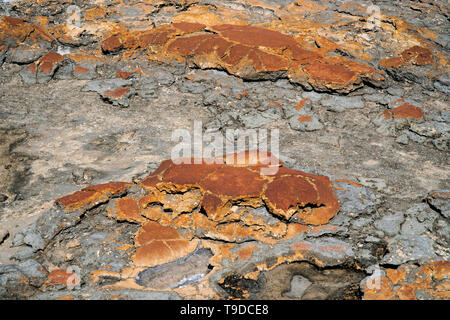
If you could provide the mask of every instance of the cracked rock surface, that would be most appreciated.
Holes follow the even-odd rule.
[[[13,0],[0,3],[0,299],[449,299],[450,243],[449,149],[450,143],[448,2],[444,1],[375,1],[371,4],[333,0],[232,0],[221,1],[199,0],[105,0],[93,1]],[[245,146],[198,162],[170,160],[174,146],[173,131],[194,133],[199,120],[202,132],[223,136],[228,142],[243,135],[243,130],[278,129],[280,150],[267,153],[260,146]],[[232,129],[236,137],[226,137]],[[242,155],[244,162],[234,161]]]

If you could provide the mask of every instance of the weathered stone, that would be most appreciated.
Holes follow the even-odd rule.
[[[411,262],[420,262],[435,259],[436,257],[433,248],[433,241],[429,238],[417,235],[397,235],[388,243],[388,247],[389,253],[383,257],[382,262],[383,264],[400,265],[404,263]]]
[[[450,265],[448,261],[438,261],[418,266],[411,264],[402,266],[397,269],[381,269],[376,279],[372,277],[364,279],[361,283],[361,288],[363,292],[365,300],[433,300],[448,299],[449,295],[445,283],[450,269]]]
[[[364,107],[364,104],[360,96],[349,97],[333,96],[329,96],[324,99],[321,100],[321,104],[325,107],[327,107],[328,110],[336,112],[342,112],[349,109],[360,109]]]
[[[405,218],[403,213],[398,213],[384,216],[380,219],[374,222],[374,226],[378,229],[382,231],[388,236],[394,236],[400,232],[400,227],[403,222]]]
[[[82,90],[85,91],[93,91],[98,93],[101,97],[107,101],[111,102],[113,105],[117,105],[125,107],[129,106],[129,100],[135,93],[135,89],[131,87],[133,83],[131,80],[115,79],[109,79],[107,80],[95,80],[88,83]]]

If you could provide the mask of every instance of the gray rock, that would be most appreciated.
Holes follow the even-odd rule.
[[[36,84],[37,80],[37,76],[36,72],[32,70],[32,65],[28,65],[30,66],[27,66],[19,72],[19,74],[25,84]]]
[[[357,229],[361,229],[364,227],[368,225],[372,222],[372,218],[363,217],[355,220],[353,220],[351,224],[353,228],[359,230]]]
[[[157,96],[158,88],[159,87],[157,82],[154,78],[150,77],[143,77],[137,82],[136,86],[136,90],[139,96],[144,97],[142,98],[149,99],[154,98]]]
[[[6,47],[2,49],[0,49],[0,67],[2,66],[6,58],[7,53],[8,51],[8,47],[4,46]]]
[[[324,126],[319,120],[317,116],[312,114],[313,115],[304,115],[310,117],[310,121],[302,121],[302,122],[298,120],[299,118],[298,116],[294,116],[289,119],[289,124],[291,128],[291,129],[303,132],[315,131],[320,130],[324,128]]]
[[[238,120],[242,122],[246,128],[258,128],[264,125],[279,119],[281,119],[282,115],[282,111],[277,107],[272,105],[268,107],[265,111],[261,112],[256,110],[252,110],[245,114],[237,116]]]
[[[380,219],[375,221],[374,224],[375,228],[379,230],[384,232],[387,236],[393,236],[399,233],[400,231],[400,227],[404,220],[404,214],[402,213],[398,213],[390,215],[384,216]]]
[[[406,134],[408,138],[408,139],[416,143],[423,144],[426,140],[426,138],[415,133],[407,129]]]
[[[24,241],[24,235],[21,233],[16,233],[13,239],[12,243],[12,247],[17,247],[25,244]]]
[[[377,126],[376,131],[376,132],[384,136],[390,136],[392,137],[396,135],[396,131],[395,122],[384,119],[384,118],[383,114],[377,116],[371,121]]]
[[[118,78],[113,79],[99,80],[94,80],[87,83],[82,89],[82,91],[86,92],[91,91],[101,94],[106,91],[124,87],[130,86],[134,83],[130,80],[125,80]]]
[[[442,75],[438,80],[434,82],[434,86],[436,89],[437,90],[446,94],[450,94],[450,79],[448,75]]]
[[[427,231],[431,231],[435,220],[438,216],[438,213],[430,209],[429,206],[423,203],[421,203],[413,206],[406,211],[406,219],[401,228],[401,234],[408,235],[420,235]]]
[[[433,140],[433,144],[436,148],[437,149],[441,151],[449,151],[450,149],[450,134],[445,133],[440,137],[436,139]]]
[[[61,64],[59,68],[56,71],[53,77],[58,80],[64,80],[73,79],[74,77],[74,65],[72,61],[68,59],[65,59]]]
[[[360,96],[353,96],[349,97],[341,96],[332,96],[328,95],[326,98],[321,100],[321,104],[325,107],[330,111],[339,112],[343,112],[348,109],[359,109],[364,108],[364,102]]]
[[[184,80],[179,83],[179,88],[181,92],[196,94],[201,94],[208,90],[207,86],[200,82],[197,82],[188,80]]]
[[[441,136],[443,134],[450,132],[450,125],[445,123],[432,121],[428,121],[428,122],[417,123],[415,122],[411,123],[411,125],[410,130],[418,134],[419,135],[433,138],[437,138]]]
[[[343,213],[353,218],[363,214],[369,214],[375,211],[376,197],[371,191],[366,188],[357,186],[347,182],[334,182],[334,184],[337,188],[336,193],[338,199],[341,204],[340,209],[340,213]]]
[[[125,80],[117,78],[117,79],[98,80],[94,80],[87,83],[85,87],[83,87],[82,91],[91,91],[96,92],[105,100],[115,105],[126,107],[128,107],[129,103],[129,99],[136,93],[135,89],[131,87],[134,81],[129,80]],[[128,90],[119,96],[115,97],[107,93],[121,88],[129,88]]]
[[[375,94],[370,94],[364,95],[364,99],[367,101],[374,102],[384,105],[387,105],[389,101],[389,97],[387,94],[379,93],[373,93]]]
[[[4,229],[0,229],[0,245],[8,238],[10,234],[8,230]]]
[[[364,186],[369,188],[373,188],[377,190],[378,191],[386,191],[387,187],[387,186],[384,180],[379,178],[374,178],[358,177],[358,182]]]
[[[306,99],[308,98],[309,99],[313,102],[318,102],[326,95],[318,93],[314,91],[307,91],[302,93],[302,97]]]
[[[450,220],[450,190],[446,189],[444,190],[439,190],[433,191],[428,194],[426,198],[426,200],[430,206],[439,212],[445,218]]]
[[[406,133],[404,133],[397,137],[397,139],[395,141],[400,144],[407,145],[409,142],[408,134]]]
[[[404,89],[403,89],[400,87],[394,87],[392,86],[386,89],[386,90],[390,95],[398,97],[404,95]]]
[[[35,260],[31,259],[23,261],[16,265],[16,268],[22,272],[26,277],[31,278],[46,278],[48,274],[46,270],[40,263]]]
[[[45,242],[44,240],[39,233],[35,232],[31,232],[24,235],[24,243],[30,246],[35,250],[41,250],[45,248]]]
[[[423,262],[432,259],[436,258],[433,247],[433,241],[426,237],[415,235],[396,235],[388,244],[388,249],[389,253],[384,256],[382,260],[383,264],[399,265],[408,262]]]
[[[19,47],[9,49],[6,59],[6,62],[11,63],[24,64],[28,64],[33,62],[37,60],[45,54],[47,53],[47,49],[40,48],[36,48],[29,46],[25,44]]]
[[[335,136],[337,135],[332,136],[326,135],[327,136],[322,136],[318,138],[318,142],[320,143],[329,145],[335,147],[339,147],[340,145],[340,136]]]
[[[306,291],[312,284],[308,279],[299,275],[297,275],[292,278],[290,285],[290,290],[282,295],[284,295],[284,296],[295,299],[301,299],[304,294]]]
[[[163,69],[157,69],[152,73],[152,77],[155,79],[159,86],[160,85],[169,86],[173,84],[175,81],[175,79],[173,75],[169,72]]]
[[[31,258],[34,257],[36,250],[35,251],[32,247],[26,246],[22,246],[16,251],[12,257],[12,259],[17,259],[15,260],[23,261]]]

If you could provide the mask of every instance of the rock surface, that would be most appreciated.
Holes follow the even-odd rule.
[[[280,1],[257,0],[215,1],[206,0],[88,1],[15,0],[0,3],[0,299],[449,299],[450,213],[448,152],[450,143],[448,2],[442,1],[372,1],[373,6],[355,2],[294,0]],[[179,163],[173,153],[176,133],[181,133],[206,150],[220,151],[198,160],[196,148]],[[245,137],[249,142],[230,151],[221,146]],[[251,145],[251,137],[258,136],[258,145]]]

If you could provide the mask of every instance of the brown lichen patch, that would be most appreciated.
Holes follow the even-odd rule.
[[[248,245],[241,249],[236,252],[237,253],[237,257],[241,260],[246,260],[250,258],[251,258],[252,255],[254,250],[258,248],[257,247],[256,245]]]
[[[380,66],[388,68],[397,68],[403,66],[407,64],[402,58],[398,57],[393,57],[395,58],[386,58],[381,60],[379,64]]]
[[[173,22],[172,25],[176,28],[184,32],[185,33],[191,33],[203,30],[206,28],[206,25],[200,23],[180,22]]]
[[[121,196],[126,193],[128,187],[130,187],[134,185],[135,184],[123,182],[107,182],[109,183],[95,185],[87,187],[81,190],[82,191],[91,191],[98,192],[104,194],[105,194],[109,197],[112,197]]]
[[[310,76],[314,81],[331,83],[344,85],[350,82],[356,78],[357,74],[344,65],[335,63],[330,63],[322,61],[318,61],[304,67],[305,70]]]
[[[121,71],[117,71],[116,74],[117,77],[122,79],[125,80],[129,79],[130,78],[135,75],[139,75],[141,74],[141,70],[139,69],[136,70],[131,72]]]
[[[84,74],[88,72],[89,70],[89,69],[79,66],[75,66],[74,71],[76,73],[80,73]]]
[[[103,93],[105,96],[116,99],[119,99],[125,96],[131,89],[130,85],[126,87],[122,87],[111,90],[108,90]]]
[[[170,25],[162,25],[148,31],[145,31],[138,35],[138,43],[139,47],[143,48],[147,48],[150,46],[161,46],[167,43],[171,39],[172,35],[176,33],[176,30]]]
[[[84,20],[88,21],[92,21],[104,18],[106,16],[107,12],[103,8],[99,7],[95,7],[85,11],[83,16]]]
[[[62,269],[58,269],[50,272],[44,284],[43,283],[43,287],[47,287],[59,285],[68,286],[72,285],[77,283],[70,283],[73,281],[78,279],[79,282],[79,280],[78,275],[77,277],[75,273]]]
[[[0,19],[0,43],[5,44],[10,47],[14,47],[25,40],[34,30],[33,24],[26,23],[23,19],[6,16],[2,16]]]
[[[60,62],[65,59],[64,58],[63,56],[55,52],[50,52],[42,57],[39,61],[39,71],[45,73],[50,74],[54,71],[57,66],[59,62]]]
[[[338,179],[334,181],[337,182],[343,182],[348,183],[354,186],[361,188],[362,186],[362,185],[350,180],[346,179]]]
[[[103,194],[93,191],[77,191],[70,195],[55,200],[55,202],[63,206],[66,212],[74,211],[78,209],[82,209],[86,210],[91,208],[100,203],[106,202],[109,198]]]
[[[248,26],[227,24],[213,26],[211,29],[220,33],[225,38],[231,41],[236,42],[253,47],[284,48],[293,47],[297,45],[293,38],[280,32],[262,28],[252,26]]]
[[[136,266],[144,266],[149,267],[175,260],[184,256],[195,250],[198,244],[198,239],[188,240],[184,239],[177,230],[171,227],[163,226],[156,222],[151,221],[144,224],[137,234],[135,241],[137,246],[136,253],[132,258],[133,262]]]
[[[339,204],[331,187],[331,181],[326,177],[316,176],[305,174],[298,172],[293,175],[283,175],[284,171],[280,171],[277,178],[268,184],[263,197],[266,204],[272,213],[288,220],[295,214],[302,223],[316,225],[323,224],[333,217],[339,209]]]
[[[312,121],[312,117],[307,115],[302,115],[304,116],[300,116],[297,120],[300,122],[310,122]]]
[[[109,37],[103,41],[102,40],[101,47],[104,53],[114,53],[120,51],[123,47],[122,42],[120,37],[116,35]]]
[[[262,191],[265,184],[266,180],[262,179],[259,174],[249,170],[247,168],[235,167],[228,167],[228,166],[219,169],[202,181],[201,181],[200,186],[204,189],[209,191],[216,195],[237,198],[260,197]]]
[[[424,115],[423,109],[419,107],[406,103],[405,103],[400,106],[393,109],[392,112],[394,118],[398,118],[407,119],[412,118],[417,120],[419,119],[423,119]]]
[[[434,63],[434,58],[433,54],[431,50],[427,48],[419,46],[414,46],[401,52],[398,57],[388,58],[382,59],[379,64],[383,67],[390,68],[398,68],[409,64],[420,65],[426,65]]]
[[[138,222],[142,223],[146,221],[140,214],[140,209],[136,201],[136,200],[133,199],[129,197],[125,197],[125,198],[118,199],[116,202],[116,208],[117,214],[116,219],[120,221]]]
[[[390,269],[384,269],[386,275],[378,279],[369,278],[361,284],[361,288],[364,295],[363,299],[368,300],[396,300],[439,299],[450,299],[450,289],[448,286],[448,276],[450,273],[450,261],[435,261],[421,266],[409,265],[403,265],[396,270]]]
[[[433,63],[433,55],[430,49],[424,47],[418,46],[414,46],[408,49],[407,49],[401,53],[401,56],[404,61],[418,65],[425,65]]]
[[[296,110],[301,110],[304,106],[307,101],[311,101],[309,100],[311,99],[308,98],[300,100],[297,106],[296,105]]]

